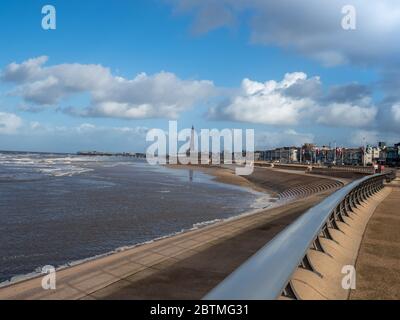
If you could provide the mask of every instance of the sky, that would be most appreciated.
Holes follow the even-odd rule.
[[[255,130],[256,148],[261,149],[312,142],[320,145],[361,146],[364,140],[370,144],[400,142],[400,41],[400,3],[395,0],[366,1],[360,0],[331,0],[325,4],[318,0],[219,0],[86,0],[4,1],[0,5],[0,150],[75,152],[79,150],[126,151],[144,152],[148,143],[145,135],[152,127],[167,130],[169,120],[178,120],[178,128],[213,129],[235,128]],[[51,4],[56,10],[56,30],[42,29],[42,7]],[[343,28],[343,19],[353,18],[354,28]],[[354,10],[352,17],[343,7],[350,4]]]

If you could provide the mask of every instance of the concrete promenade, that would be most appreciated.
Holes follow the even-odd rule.
[[[356,264],[356,289],[351,292],[350,299],[400,299],[400,178],[399,176],[387,187],[393,189],[386,199],[378,206],[369,222],[360,247],[358,258]]]

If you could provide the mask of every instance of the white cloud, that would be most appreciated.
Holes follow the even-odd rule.
[[[42,125],[37,121],[34,121],[30,122],[30,128],[33,130],[38,130],[42,128]]]
[[[314,107],[314,103],[311,99],[306,97],[298,98],[287,95],[283,92],[301,81],[307,81],[307,75],[299,72],[297,73],[290,73],[286,74],[283,80],[279,82],[273,80],[262,83],[246,79],[242,81],[241,89],[239,93],[231,98],[228,104],[211,111],[211,116],[225,118],[227,118],[231,120],[274,125],[293,125],[297,124],[302,116]]]
[[[323,124],[327,125],[355,127],[364,127],[370,124],[372,124],[376,117],[378,110],[375,106],[367,107],[362,107],[357,105],[353,105],[345,103],[334,103],[320,109],[322,114],[318,117],[317,122]]]
[[[78,125],[68,127],[66,126],[59,126],[44,124],[37,121],[33,121],[35,122],[30,122],[29,126],[25,126],[21,127],[21,133],[30,134],[56,134],[56,135],[61,133],[71,135],[78,135],[82,137],[87,136],[93,136],[93,137],[110,134],[115,136],[116,135],[121,135],[134,137],[138,138],[139,137],[145,138],[146,134],[149,129],[143,126],[128,127],[128,126],[123,127],[109,126],[100,126],[90,123],[82,123]]]
[[[11,113],[0,112],[0,134],[15,134],[22,125],[22,119],[16,115]]]
[[[84,123],[80,125],[75,129],[79,132],[82,132],[83,133],[91,131],[96,129],[96,126],[92,124],[88,123]]]
[[[377,131],[373,130],[359,130],[354,132],[353,132],[350,138],[350,143],[354,146],[362,146],[365,144],[363,143],[370,144],[376,144],[377,141],[379,141],[379,134]]]
[[[12,63],[5,68],[2,73],[2,79],[9,82],[14,82],[17,86],[13,93],[23,98],[27,102],[39,105],[55,105],[69,96],[80,93],[90,93],[92,104],[84,110],[69,108],[70,112],[84,116],[111,117],[135,119],[150,118],[177,118],[181,112],[186,110],[213,95],[215,89],[212,81],[200,80],[182,80],[172,73],[166,72],[160,72],[154,75],[140,74],[132,79],[126,79],[122,77],[113,76],[110,70],[100,65],[85,64],[62,64],[48,67],[43,65],[48,61],[46,56],[28,60],[20,64]]]
[[[398,134],[393,133],[389,132],[384,132],[375,130],[371,130],[358,130],[351,133],[349,137],[349,143],[356,147],[363,146],[364,142],[370,145],[376,145],[380,141],[385,141],[388,145],[392,145],[400,142]]]
[[[385,141],[388,145],[392,145],[399,142],[399,135],[395,133],[391,132],[387,132],[380,130],[368,129],[370,130],[356,130],[352,132],[349,136],[348,141],[349,144],[355,147],[359,147],[364,145],[364,143],[371,145],[376,145],[380,141]]]
[[[266,149],[284,146],[299,146],[305,143],[313,143],[315,138],[313,134],[309,133],[300,133],[292,129],[281,131],[272,131],[270,132],[266,131],[257,133],[256,138],[256,148]]]
[[[335,88],[326,94],[321,90],[322,84],[319,77],[308,78],[306,74],[301,72],[287,73],[280,82],[272,80],[262,83],[246,79],[242,81],[241,90],[235,94],[226,102],[210,110],[210,117],[216,119],[224,119],[269,125],[288,126],[303,124],[309,125],[315,122],[331,126],[364,127],[373,123],[377,115],[378,110],[372,103],[367,91],[362,91],[360,87],[355,84]]]
[[[393,117],[394,122],[398,125],[400,126],[400,104],[396,104],[391,107],[391,113]]]
[[[45,63],[49,59],[45,56],[29,59],[20,64],[14,62],[8,65],[3,72],[2,75],[3,78],[8,81],[14,81],[16,82],[35,79],[37,74],[41,72],[41,65]]]

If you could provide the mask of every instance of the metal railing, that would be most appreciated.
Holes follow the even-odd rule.
[[[344,221],[343,216],[351,216],[354,209],[384,187],[384,180],[389,180],[393,177],[386,174],[378,174],[371,176],[364,177],[345,186],[309,210],[286,228],[210,292],[204,299],[209,300],[227,300],[276,299],[282,296],[294,299],[298,298],[291,284],[291,278],[294,272],[300,267],[313,270],[306,253],[311,249],[325,252],[320,242],[320,237],[331,239],[330,229],[339,229],[336,221]]]

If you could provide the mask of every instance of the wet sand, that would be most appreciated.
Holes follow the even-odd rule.
[[[276,169],[255,167],[253,173],[248,176],[236,176],[232,166],[226,166],[190,165],[168,165],[169,168],[191,170],[199,170],[207,174],[214,176],[216,181],[223,183],[233,184],[243,187],[251,188],[259,192],[266,192],[274,197],[290,189],[306,186],[317,182],[331,185],[332,181],[337,181],[346,184],[349,180],[334,177],[330,177],[319,175],[305,174],[304,172]]]
[[[213,176],[215,181],[222,183],[230,184],[238,186],[252,189],[256,191],[261,192],[269,191],[262,187],[253,183],[246,178],[242,176],[237,176],[231,168],[226,168],[218,166],[200,165],[167,165],[167,167],[172,169],[189,170],[193,170],[200,171],[206,174]]]

